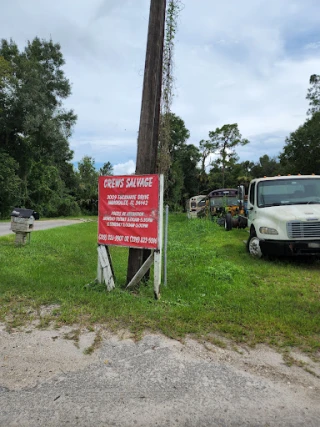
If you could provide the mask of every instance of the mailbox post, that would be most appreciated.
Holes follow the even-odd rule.
[[[39,214],[31,209],[15,208],[11,213],[11,230],[16,234],[15,241],[15,245],[25,245],[28,235],[30,239],[30,234],[33,230],[34,224],[34,220],[39,218]]]

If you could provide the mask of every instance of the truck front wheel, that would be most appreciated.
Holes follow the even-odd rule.
[[[247,249],[251,256],[255,258],[260,258],[264,255],[263,254],[260,247],[260,239],[254,234],[250,234],[250,236],[247,242]]]

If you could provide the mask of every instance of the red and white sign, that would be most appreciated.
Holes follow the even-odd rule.
[[[114,245],[153,249],[158,249],[160,246],[158,229],[159,225],[159,175],[123,175],[121,176],[103,176],[99,177],[99,194],[98,243],[102,245]]]

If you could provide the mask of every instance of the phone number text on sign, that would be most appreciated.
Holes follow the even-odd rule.
[[[158,175],[149,175],[133,176],[99,177],[99,212],[98,235],[98,244],[115,245],[146,248],[154,249],[158,248],[159,188],[159,179]]]

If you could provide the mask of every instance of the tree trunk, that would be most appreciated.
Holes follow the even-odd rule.
[[[148,35],[145,64],[143,88],[140,119],[137,153],[135,174],[151,174],[156,173],[160,110],[162,71],[162,63],[165,22],[166,0],[151,0],[148,30]],[[129,283],[141,266],[144,260],[147,256],[142,249],[136,249],[130,248],[129,252],[127,276],[127,283]]]

